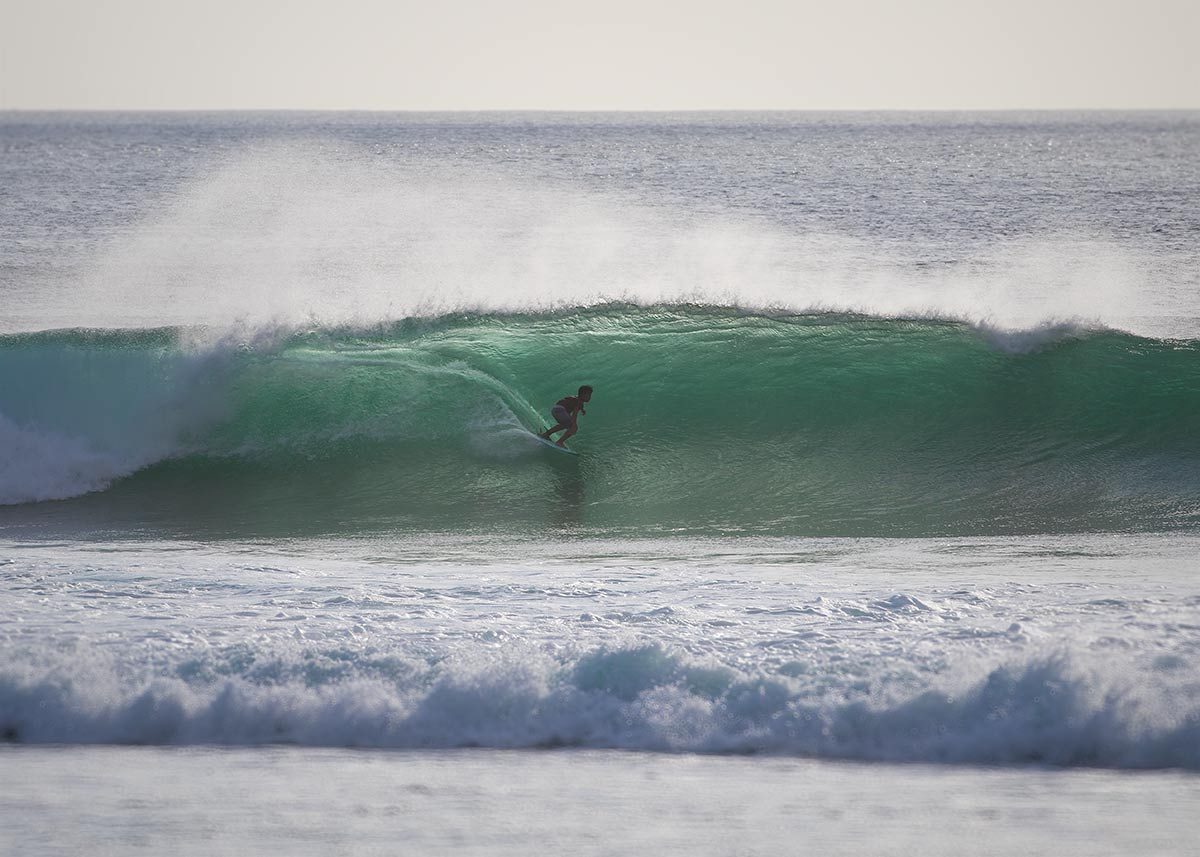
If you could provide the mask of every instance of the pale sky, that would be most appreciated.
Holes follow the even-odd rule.
[[[0,109],[337,109],[404,110],[540,109],[553,110],[1200,108],[1200,0],[766,0],[605,0],[587,3],[544,0],[411,2],[407,0],[0,0]]]

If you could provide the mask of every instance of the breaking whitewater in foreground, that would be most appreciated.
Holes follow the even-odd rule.
[[[460,536],[405,539],[402,548],[386,537],[280,547],[127,542],[89,548],[10,547],[5,553],[5,597],[10,618],[0,675],[0,727],[7,740],[24,743],[213,744],[409,748],[607,748],[872,760],[1136,768],[1200,768],[1200,696],[1195,685],[1197,596],[1172,595],[1163,585],[1191,564],[1196,542],[1177,536],[922,540],[745,539],[571,542]],[[58,625],[55,647],[46,648],[39,629]]]

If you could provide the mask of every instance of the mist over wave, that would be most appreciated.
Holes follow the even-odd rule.
[[[1149,249],[1100,234],[1034,231],[990,243],[969,242],[955,252],[915,245],[909,236],[789,228],[762,212],[688,205],[673,195],[636,194],[617,182],[609,188],[569,181],[529,164],[480,164],[391,155],[341,142],[259,142],[228,153],[145,202],[145,212],[78,256],[74,273],[63,282],[29,281],[38,291],[16,301],[6,324],[10,330],[76,327],[261,326],[274,324],[369,325],[411,317],[467,312],[551,311],[616,301],[639,304],[686,303],[797,311],[834,310],[887,316],[936,315],[1025,329],[1058,319],[1082,319],[1155,335],[1200,332],[1200,310],[1175,304],[1165,318],[1152,298],[1176,254],[1168,248]]]

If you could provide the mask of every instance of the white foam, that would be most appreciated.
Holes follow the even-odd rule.
[[[1104,327],[1098,323],[1087,324],[1077,321],[1049,321],[1024,329],[1008,329],[985,322],[976,322],[975,327],[989,344],[998,350],[1008,354],[1025,354],[1037,352],[1061,342],[1082,337]]]
[[[19,426],[0,414],[0,505],[69,498],[105,488],[116,478],[131,473],[139,466],[138,462],[97,451],[84,439],[57,432]]]
[[[132,679],[96,655],[68,664],[19,665],[8,658],[0,671],[0,727],[10,740],[33,743],[266,744],[378,747],[537,747],[562,745],[659,751],[760,752],[848,759],[968,763],[1043,763],[1068,766],[1200,768],[1200,696],[1182,683],[1172,690],[1150,678],[1110,665],[1090,665],[1060,654],[997,666],[981,674],[973,670],[920,690],[883,684],[861,699],[835,692],[824,696],[789,675],[749,673],[680,656],[653,645],[595,650],[564,661],[523,647],[477,648],[432,665],[404,659],[321,681],[303,674],[302,665],[272,673],[259,661],[253,674],[188,682],[168,675]]]

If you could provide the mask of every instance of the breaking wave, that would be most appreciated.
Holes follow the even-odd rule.
[[[788,314],[693,306],[609,306],[530,314],[462,314],[412,319],[367,330],[316,328],[197,345],[194,330],[65,331],[0,337],[0,505],[0,524],[20,520],[39,501],[77,498],[36,512],[41,518],[280,533],[405,526],[440,530],[563,527],[636,532],[714,531],[810,535],[917,535],[1177,529],[1200,522],[1200,342],[1148,339],[1112,330],[1060,325],[1012,333],[956,321],[820,313]],[[540,428],[550,405],[585,382],[597,390],[576,438],[577,460],[555,455],[532,444],[525,430]]]
[[[69,663],[45,664],[44,657],[0,670],[0,734],[11,742],[340,746],[414,748],[496,747],[501,748],[587,747],[677,752],[764,753],[858,760],[1200,769],[1200,710],[1192,686],[1172,687],[1170,682],[1111,664],[1091,669],[1065,655],[1048,655],[959,678],[960,687],[891,687],[882,677],[876,686],[820,692],[797,662],[764,674],[693,660],[653,643],[560,656],[506,648],[450,656],[432,663],[383,653],[333,651],[275,658],[264,652],[194,658],[155,678],[132,680],[122,671],[80,654]]]

